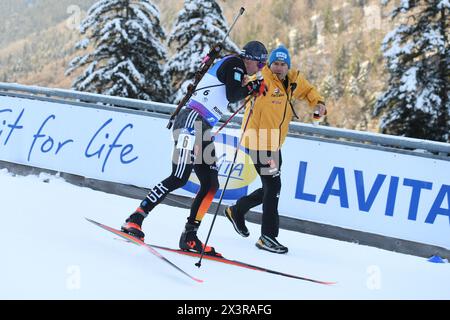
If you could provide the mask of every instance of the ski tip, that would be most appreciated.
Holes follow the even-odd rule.
[[[89,222],[94,223],[92,224],[100,226],[100,223],[97,222],[89,218],[85,217],[85,219]]]
[[[319,283],[326,285],[333,286],[331,285],[335,285],[339,282],[330,282],[320,281]]]

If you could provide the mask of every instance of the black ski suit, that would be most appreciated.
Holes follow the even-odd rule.
[[[153,187],[145,199],[141,202],[140,206],[144,212],[143,217],[147,216],[150,211],[163,201],[166,196],[173,191],[185,185],[189,179],[192,170],[194,170],[200,182],[200,188],[193,202],[188,219],[188,223],[200,223],[210,206],[215,194],[219,187],[218,176],[218,170],[216,163],[214,144],[212,140],[211,131],[212,127],[202,117],[197,111],[185,107],[178,115],[174,123],[173,130],[174,146],[172,160],[172,172],[168,177]],[[238,79],[243,79],[246,72],[245,66],[241,58],[237,56],[233,56],[224,61],[217,71],[217,77],[225,86],[226,94],[228,101],[232,103],[244,99],[249,93],[249,89],[242,86],[242,80],[238,82]],[[180,135],[187,132],[195,132],[195,141],[193,150],[181,149],[177,148]]]

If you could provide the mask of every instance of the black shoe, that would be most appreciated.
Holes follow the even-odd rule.
[[[248,237],[250,234],[246,226],[245,225],[245,220],[243,215],[236,214],[236,213],[237,212],[233,211],[233,207],[227,207],[224,212],[225,216],[230,220],[233,225],[233,226],[237,233],[244,237]]]
[[[283,254],[288,252],[288,248],[280,244],[275,238],[276,237],[271,237],[264,235],[262,235],[258,240],[255,245],[260,249],[266,250],[270,252],[276,253]]]
[[[201,253],[205,247],[205,251],[204,254],[207,255],[217,256],[221,256],[221,254],[216,252],[214,248],[209,246],[204,247],[204,244],[199,240],[197,236],[197,232],[199,225],[187,223],[185,226],[185,229],[182,234],[179,241],[179,248],[183,250],[192,252]]]

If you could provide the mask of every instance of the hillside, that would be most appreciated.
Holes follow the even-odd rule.
[[[386,78],[383,61],[379,48],[384,35],[393,27],[388,17],[390,8],[381,7],[378,0],[337,0],[332,3],[324,0],[267,0],[263,1],[241,0],[218,0],[230,24],[241,5],[247,10],[230,37],[240,46],[252,39],[257,39],[265,43],[269,49],[273,49],[277,44],[282,43],[288,46],[292,53],[292,65],[302,71],[312,83],[316,85],[326,98],[330,113],[327,120],[331,126],[376,131],[376,120],[371,119],[370,114],[376,96],[383,88]],[[70,88],[73,79],[63,76],[68,63],[75,54],[74,44],[81,38],[75,26],[84,16],[87,9],[96,0],[84,0],[80,1],[66,0],[61,1],[51,0],[5,0],[0,3],[0,32],[2,32],[0,55],[0,81],[64,88]],[[167,34],[170,32],[175,16],[183,4],[182,0],[154,1],[160,10],[162,22]],[[310,111],[305,105],[299,105],[302,121],[309,121]]]

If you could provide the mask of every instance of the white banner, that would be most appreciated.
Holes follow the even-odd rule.
[[[170,166],[171,134],[165,127],[160,119],[125,113],[48,102],[7,97],[0,97],[0,147],[0,159],[17,163],[65,172],[103,180],[131,184],[144,187],[159,177],[163,178],[165,173]]]
[[[288,216],[373,233],[450,248],[450,162],[446,161],[352,146],[289,138],[284,146],[282,176],[283,185],[279,211]]]
[[[283,148],[282,186],[279,209],[281,215],[418,242],[441,246],[450,249],[450,162],[372,149],[355,147],[336,143],[321,142],[288,137]],[[170,131],[166,129],[167,120],[142,115],[10,97],[0,97],[0,160],[60,171],[97,179],[151,188],[170,174],[173,142]],[[239,155],[231,176],[224,199],[230,203],[260,187],[261,183],[252,165],[243,165],[250,160],[244,149],[240,148]],[[224,130],[215,140],[221,187],[229,173],[240,130]],[[175,193],[194,196],[198,188],[198,181],[193,173],[184,190],[180,189]],[[220,189],[215,198],[220,196]]]

